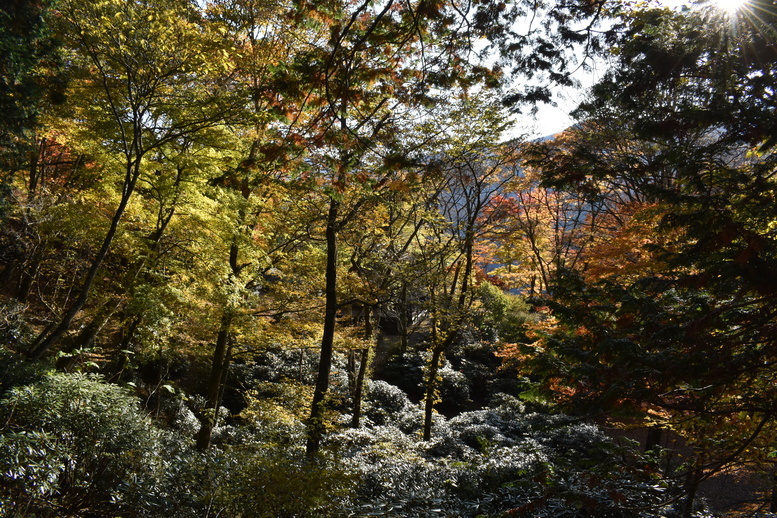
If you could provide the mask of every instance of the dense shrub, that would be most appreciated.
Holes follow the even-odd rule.
[[[311,384],[315,382],[316,368],[319,356],[317,351],[313,348],[298,348],[294,349],[274,348],[269,348],[258,351],[253,357],[251,362],[234,365],[234,376],[244,383],[249,383],[253,380],[276,382],[287,382],[294,381],[305,384]]]
[[[265,412],[269,408],[260,401],[250,405],[246,425],[239,428],[227,427],[221,432],[226,437],[221,441],[233,444],[202,453],[192,450],[192,416],[182,405],[170,433],[161,432],[139,410],[141,402],[121,388],[92,375],[55,373],[31,385],[12,389],[2,404],[0,417],[5,426],[0,437],[0,516],[90,516],[97,517],[134,516],[195,518],[213,513],[232,517],[331,516],[343,503],[351,491],[352,479],[343,469],[331,462],[306,463],[299,447],[291,447],[288,442],[302,443],[304,428],[294,414]],[[278,427],[285,422],[286,431]]]
[[[221,459],[211,465],[214,472],[219,472],[218,480],[211,494],[213,507],[219,510],[220,515],[237,518],[322,517],[335,516],[339,510],[347,505],[348,497],[353,491],[354,479],[340,465],[320,459],[316,462],[307,462],[303,455],[280,449],[272,450],[258,450],[251,447],[224,451]]]
[[[471,336],[469,341],[463,338],[452,346],[446,353],[444,361],[439,371],[441,382],[439,386],[440,400],[435,406],[437,410],[449,416],[475,408],[486,406],[492,397],[500,393],[518,394],[526,389],[520,384],[516,369],[503,368],[502,361],[496,354],[498,346],[493,343],[473,340]],[[429,358],[429,352],[421,350],[407,353],[402,356],[393,356],[377,368],[374,375],[375,379],[382,380],[401,389],[412,401],[420,401],[424,398],[425,373]]]
[[[45,516],[62,516],[60,509],[67,509],[66,514],[98,516],[116,516],[135,507],[137,498],[143,498],[135,481],[155,478],[159,435],[147,418],[139,412],[137,400],[118,386],[106,384],[96,376],[56,373],[48,375],[39,382],[11,390],[2,404],[3,437],[0,446],[0,470],[3,483],[2,498],[4,508]]]
[[[10,390],[1,408],[4,426],[0,440],[0,468],[2,475],[0,516],[133,516],[189,518],[211,515],[238,517],[285,516],[477,516],[576,517],[646,518],[666,513],[660,502],[671,500],[671,489],[651,467],[650,461],[630,448],[618,446],[593,425],[562,416],[527,411],[523,402],[509,396],[494,397],[494,407],[462,413],[451,419],[435,414],[432,441],[420,440],[421,408],[397,387],[380,380],[368,383],[363,427],[330,432],[324,444],[326,453],[316,463],[304,460],[305,419],[309,405],[309,390],[295,382],[257,382],[239,419],[224,427],[216,446],[207,452],[193,451],[191,436],[195,422],[181,399],[176,409],[167,409],[169,429],[161,432],[139,410],[139,401],[119,387],[105,383],[99,377],[79,374],[50,374],[38,382]]]
[[[381,380],[372,380],[368,382],[364,403],[364,416],[369,424],[373,426],[389,426],[398,428],[404,434],[416,434],[420,431],[423,421],[423,412],[421,408],[410,400],[404,392],[397,387]]]
[[[299,367],[300,356],[276,351],[264,358],[265,366],[244,364],[238,370],[244,400],[242,413],[232,417],[214,432],[214,447],[206,452],[194,451],[192,437],[199,425],[191,410],[202,397],[176,393],[161,401],[158,413],[167,425],[164,431],[142,413],[139,399],[96,376],[77,374],[48,374],[40,380],[8,391],[0,409],[3,427],[0,437],[0,516],[121,516],[189,518],[211,515],[238,517],[287,516],[488,516],[645,518],[671,512],[660,503],[671,500],[672,490],[646,457],[607,438],[596,426],[560,415],[531,411],[527,404],[510,395],[490,395],[491,407],[461,412],[449,419],[438,413],[433,416],[432,441],[421,441],[422,408],[399,387],[378,379],[367,383],[362,428],[345,429],[346,417],[329,409],[324,454],[315,463],[304,459],[305,421],[309,412],[311,388],[289,374]],[[443,397],[455,398],[465,407],[470,379],[447,363],[441,371]],[[343,371],[335,375],[335,397],[342,397]],[[402,361],[410,365],[424,356],[413,352]]]
[[[13,353],[0,347],[0,399],[6,396],[8,391],[13,387],[30,384],[40,379],[47,367],[35,362],[29,362],[22,356]]]
[[[433,441],[421,441],[417,432],[407,435],[396,425],[397,420],[386,417],[383,425],[342,432],[330,438],[346,464],[360,474],[361,481],[351,513],[358,515],[405,516],[495,516],[508,512],[515,516],[592,517],[648,517],[660,514],[660,501],[667,493],[656,474],[635,450],[616,445],[595,426],[560,416],[525,412],[522,402],[504,396],[497,407],[462,414],[449,421],[436,415]],[[410,407],[393,386],[377,383],[372,404],[380,400],[403,413]]]
[[[441,379],[440,388],[440,402],[435,406],[439,411],[447,415],[452,415],[467,410],[472,406],[471,393],[471,381],[463,373],[453,369],[450,363],[446,361],[439,370],[439,375]]]
[[[370,380],[367,385],[366,395],[364,399],[364,416],[370,420],[373,424],[380,426],[387,424],[389,421],[393,421],[408,407],[412,404],[407,396],[401,389],[382,380]]]
[[[292,447],[300,449],[305,439],[305,429],[304,420],[308,413],[312,395],[312,388],[294,383],[266,382],[257,382],[254,389],[245,394],[246,407],[237,418],[231,442],[237,444],[255,444],[262,448],[287,448],[290,455]]]

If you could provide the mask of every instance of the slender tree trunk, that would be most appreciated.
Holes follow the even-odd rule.
[[[426,386],[423,431],[423,440],[428,442],[431,438],[431,433],[433,412],[433,408],[437,386],[437,375],[439,371],[440,364],[444,347],[440,345],[434,347],[430,364],[429,369]]]
[[[433,413],[433,408],[436,397],[437,383],[437,377],[442,359],[445,352],[455,340],[459,328],[463,322],[463,315],[459,315],[455,324],[449,321],[444,322],[444,339],[438,343],[438,335],[436,331],[437,324],[436,317],[433,318],[433,323],[432,335],[434,344],[427,378],[424,411],[423,440],[428,442],[431,438],[431,433]],[[465,292],[466,288],[462,287],[462,295],[459,299],[459,303],[461,307],[465,298]],[[463,281],[463,287],[468,281],[466,276]],[[455,285],[450,295],[453,299]],[[458,267],[454,278],[458,278]],[[458,308],[462,311],[463,307]]]
[[[222,316],[213,357],[207,392],[207,402],[201,420],[201,427],[195,438],[196,442],[196,448],[202,451],[207,450],[210,446],[213,429],[217,422],[219,409],[224,392],[231,359],[231,333],[234,314],[228,303],[226,303]],[[229,263],[232,277],[238,278],[243,267],[239,263],[240,250],[238,236],[234,235],[229,250]],[[240,191],[247,205],[251,193],[247,175],[244,175],[241,181]],[[246,205],[242,205],[238,213],[238,228],[245,226]],[[255,146],[252,146],[250,157],[253,158],[255,153]],[[166,222],[162,229],[167,226]]]
[[[771,484],[770,507],[770,512],[774,513],[777,512],[777,468],[773,468],[771,479]]]
[[[120,331],[120,338],[118,346],[118,350],[121,351],[118,362],[114,369],[114,372],[108,381],[111,382],[118,382],[129,363],[131,354],[129,351],[130,345],[142,321],[143,315],[141,314],[134,317],[127,328]]]
[[[700,478],[698,469],[692,467],[687,474],[684,490],[685,490],[685,497],[683,500],[680,515],[681,518],[693,518],[693,508],[697,491],[698,489]]]
[[[367,366],[369,359],[369,348],[365,348],[361,350],[360,362],[358,374],[356,380],[353,404],[353,410],[351,426],[353,428],[358,428],[360,425],[360,421],[362,409],[363,390],[366,376]]]
[[[364,330],[365,334],[365,338],[371,343],[375,340],[375,324],[377,320],[377,308],[373,306],[367,306],[365,309],[365,326]]]
[[[369,359],[370,347],[361,350],[361,357],[358,374],[356,378],[353,402],[353,412],[351,426],[354,428],[358,428],[360,424],[361,411],[364,387]],[[374,338],[374,331],[371,316],[372,307],[365,307],[365,333],[367,341],[371,344]]]
[[[19,286],[17,292],[17,299],[21,302],[27,302],[36,276],[42,261],[42,254],[39,250],[40,244],[33,249],[31,256],[31,260],[29,265],[22,265]],[[41,139],[39,145],[34,151],[30,150],[29,157],[30,161],[29,178],[28,199],[27,203],[28,207],[25,212],[31,212],[31,207],[37,195],[37,188],[42,172],[39,166],[40,158],[46,147],[46,139]],[[29,226],[29,216],[25,215],[24,220],[24,228],[23,232],[26,233]]]
[[[127,174],[120,202],[111,220],[110,226],[101,246],[90,267],[76,299],[51,331],[44,330],[35,341],[35,345],[28,353],[28,360],[37,360],[70,329],[73,320],[86,303],[98,272],[109,251],[118,229],[122,217],[125,211],[140,173],[140,157],[132,164],[128,164]]]
[[[28,200],[30,201],[34,200],[37,194],[38,185],[41,181],[42,171],[40,165],[40,159],[45,151],[47,142],[43,137],[33,151],[33,145],[30,146],[29,157],[30,162],[29,173],[28,196]]]
[[[320,448],[320,442],[323,435],[324,427],[323,420],[326,394],[328,390],[331,367],[336,317],[338,307],[337,298],[337,229],[339,210],[339,202],[333,198],[330,198],[326,229],[326,246],[327,254],[325,280],[325,315],[317,377],[307,429],[306,455],[309,459],[316,456]]]
[[[143,314],[141,313],[133,318],[128,327],[122,332],[121,339],[119,345],[119,350],[129,350],[130,345],[136,334],[139,327],[142,322],[143,318]]]
[[[347,370],[348,376],[349,392],[353,395],[355,394],[356,388],[357,369],[356,368],[356,350],[351,349],[353,350],[349,350],[347,357]]]
[[[458,311],[463,312],[467,306],[467,298],[469,293],[470,279],[472,274],[473,264],[474,234],[470,229],[465,240],[464,253],[465,264],[458,301]]]
[[[298,377],[297,381],[301,384],[303,383],[305,370],[304,366],[305,356],[305,349],[300,347],[300,351],[298,363]]]
[[[17,300],[23,303],[28,301],[30,293],[42,261],[40,254],[36,250],[33,254],[31,262],[28,266],[22,267],[17,295]]]
[[[81,331],[75,338],[75,339],[64,348],[64,352],[71,353],[79,349],[91,347],[96,337],[114,314],[118,308],[118,304],[104,304],[93,318]],[[64,355],[57,361],[57,368],[66,371],[72,369],[76,362],[77,357],[74,355]]]
[[[400,294],[399,330],[400,332],[400,357],[404,357],[408,347],[408,337],[409,333],[408,330],[409,326],[407,294],[407,284],[403,282]]]
[[[229,338],[233,316],[229,310],[225,310],[222,317],[214,351],[207,391],[207,401],[201,417],[201,426],[196,436],[196,448],[202,451],[209,449],[213,429],[216,423],[216,414],[220,404],[220,397],[222,393],[222,380],[226,380],[226,372],[229,359],[228,348]]]
[[[433,340],[434,346],[426,386],[423,434],[423,441],[431,440],[431,430],[434,404],[437,385],[437,376],[443,355],[453,343],[465,321],[465,311],[467,307],[467,299],[469,291],[469,284],[473,266],[472,255],[473,246],[472,239],[472,233],[468,231],[468,236],[464,246],[464,268],[462,273],[461,284],[458,299],[454,298],[456,286],[458,285],[459,266],[456,270],[454,277],[454,282],[451,286],[450,301],[456,300],[456,315],[453,322],[448,319],[440,325],[446,334],[444,340],[437,344],[435,330],[435,323],[433,319]]]
[[[651,426],[648,430],[644,452],[652,451],[661,446],[663,431],[660,427]]]

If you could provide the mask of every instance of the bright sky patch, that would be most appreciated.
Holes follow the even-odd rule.
[[[714,0],[714,2],[718,8],[727,12],[732,13],[743,7],[747,0]]]
[[[708,5],[712,5],[725,12],[729,13],[733,13],[745,6],[748,2],[748,0],[709,0]],[[657,0],[663,4],[675,8],[684,5],[688,6],[694,3],[690,0]]]

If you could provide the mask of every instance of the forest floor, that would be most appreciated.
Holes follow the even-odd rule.
[[[756,475],[753,471],[746,468],[733,468],[717,474],[702,483],[699,489],[699,497],[703,498],[715,512],[722,513],[726,516],[740,518],[762,516],[768,512],[770,493],[769,483],[761,476]]]

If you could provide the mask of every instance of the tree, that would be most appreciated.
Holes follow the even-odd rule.
[[[235,319],[239,316],[240,306],[246,302],[245,288],[256,281],[259,269],[255,263],[260,253],[246,250],[255,224],[252,213],[261,213],[254,200],[264,181],[270,177],[270,172],[260,167],[272,167],[272,160],[264,160],[261,151],[271,118],[262,115],[263,110],[269,111],[272,101],[261,88],[270,78],[269,68],[290,52],[281,41],[280,33],[283,27],[279,18],[280,8],[277,4],[248,2],[219,2],[210,6],[210,17],[223,23],[234,40],[238,87],[244,97],[244,105],[239,117],[241,135],[235,135],[246,143],[245,158],[236,166],[230,165],[218,182],[225,191],[224,205],[233,209],[233,222],[224,259],[228,265],[226,277],[219,303],[221,313],[207,388],[207,399],[196,440],[197,449],[204,450],[210,446],[212,431],[216,423],[231,360]]]
[[[35,135],[41,112],[48,105],[62,102],[65,81],[60,69],[61,63],[58,58],[58,42],[51,29],[51,9],[49,3],[26,0],[15,0],[7,3],[0,13],[0,26],[2,30],[0,38],[0,110],[4,115],[3,125],[0,129],[0,164],[4,190],[8,187],[7,183],[20,168],[31,167],[30,158],[34,156],[34,149],[37,140]]]
[[[433,4],[422,2],[404,4],[390,0],[380,4],[335,1],[313,6],[300,2],[293,16],[310,28],[324,28],[325,37],[311,31],[310,51],[291,67],[304,88],[292,89],[289,104],[297,103],[295,114],[308,107],[305,125],[292,116],[294,133],[303,137],[317,158],[310,161],[323,178],[329,201],[326,217],[327,268],[325,293],[327,302],[321,348],[321,359],[311,415],[308,451],[311,455],[317,451],[322,431],[320,420],[328,384],[337,307],[337,240],[341,228],[358,214],[360,202],[349,208],[342,206],[339,193],[348,185],[361,185],[371,192],[391,178],[390,170],[375,165],[388,165],[402,155],[403,144],[395,120],[422,117],[424,107],[438,100],[435,90],[443,91],[454,88],[497,87],[504,82],[503,65],[514,66],[524,77],[547,76],[554,82],[569,81],[568,42],[588,42],[593,48],[598,44],[589,27],[572,29],[582,19],[597,20],[600,13],[595,4],[573,0],[557,5],[541,29],[531,26],[525,34],[513,30],[516,20],[523,16],[531,17],[538,8],[536,2],[520,1],[495,5],[448,2]],[[547,88],[528,83],[526,88],[513,91],[510,102],[543,100],[548,97]],[[489,43],[481,50],[476,50],[475,42],[482,37]],[[500,64],[490,59],[497,50],[504,61]],[[555,30],[555,38],[545,36]]]
[[[48,2],[14,1],[7,4],[0,13],[0,111],[5,115],[0,129],[0,219],[9,233],[21,239],[4,240],[0,260],[7,264],[2,276],[4,284],[11,285],[13,276],[18,271],[20,278],[16,297],[22,302],[26,302],[36,272],[41,260],[41,243],[30,214],[35,203],[36,192],[43,184],[41,177],[45,175],[50,140],[39,136],[41,115],[63,102],[66,79],[62,71],[58,39],[53,35],[51,9]],[[25,172],[28,176],[29,191],[22,207],[17,207],[14,185]],[[10,220],[20,216],[20,224]]]
[[[647,202],[629,217],[622,218],[616,238],[633,243],[640,268],[602,269],[587,281],[574,273],[563,277],[554,307],[562,327],[543,342],[540,363],[547,376],[546,387],[570,408],[638,416],[647,423],[676,430],[696,448],[682,473],[686,494],[681,515],[690,516],[696,489],[705,478],[738,460],[764,465],[766,452],[755,447],[771,440],[775,401],[768,381],[774,377],[774,344],[770,330],[774,312],[775,242],[771,228],[775,219],[773,202],[775,161],[772,117],[774,50],[771,44],[777,13],[771,4],[757,2],[728,19],[712,7],[678,13],[665,9],[636,10],[626,15],[627,27],[619,46],[619,65],[594,90],[594,97],[578,111],[597,137],[577,139],[571,152],[557,153],[547,161],[547,179],[556,185],[571,184],[603,192],[602,186],[620,185],[620,197]]]
[[[557,280],[558,272],[566,268],[575,269],[581,260],[588,246],[601,230],[600,215],[601,205],[574,192],[565,192],[544,187],[531,177],[531,173],[524,169],[522,176],[495,198],[486,214],[495,221],[494,228],[488,235],[488,246],[492,263],[499,265],[491,273],[509,284],[512,288],[522,290],[528,297],[552,294]]]
[[[384,167],[403,155],[399,119],[423,117],[423,108],[436,100],[437,91],[457,87],[472,88],[476,85],[498,86],[504,78],[501,65],[485,65],[496,48],[527,75],[549,75],[555,82],[569,79],[564,44],[554,45],[534,28],[521,36],[512,30],[516,18],[533,14],[535,3],[522,1],[498,6],[445,3],[431,5],[425,2],[405,4],[390,1],[379,4],[336,1],[312,5],[304,2],[292,4],[287,19],[298,25],[289,32],[300,36],[298,43],[303,50],[284,63],[272,67],[278,112],[286,114],[287,135],[263,147],[264,155],[289,156],[292,150],[304,149],[309,155],[301,162],[308,171],[297,176],[312,179],[327,198],[325,239],[327,248],[326,305],[321,350],[321,359],[310,422],[309,453],[316,453],[322,430],[320,421],[328,383],[337,310],[337,244],[339,231],[356,217],[365,201],[357,201],[349,207],[342,204],[341,193],[353,186],[360,186],[368,199],[391,178],[390,168]],[[553,11],[555,20],[564,28],[557,33],[559,41],[584,41],[592,35],[588,27],[578,30],[569,28],[582,18],[599,16],[588,4],[570,0]],[[532,85],[528,92],[515,92],[510,101],[545,99],[547,88]],[[473,44],[480,37],[490,38],[491,44],[477,53]],[[538,54],[527,48],[531,44],[542,49]]]
[[[95,150],[118,176],[121,194],[117,205],[111,212],[110,221],[99,249],[92,259],[76,298],[53,325],[41,332],[28,352],[31,359],[38,359],[69,330],[73,320],[86,303],[98,272],[108,254],[122,218],[145,166],[147,155],[162,146],[222,122],[226,116],[229,97],[222,91],[214,95],[219,86],[214,79],[223,77],[223,48],[216,45],[218,39],[204,23],[197,7],[186,2],[159,4],[152,3],[103,1],[98,3],[83,3],[73,0],[62,4],[60,8],[61,33],[74,54],[72,102],[69,106],[73,120],[86,120],[88,125],[79,125],[71,138],[98,143]]]
[[[469,325],[469,315],[474,296],[474,276],[477,243],[486,235],[493,221],[485,214],[491,202],[515,175],[515,143],[497,144],[506,126],[500,107],[482,100],[470,100],[465,98],[447,118],[439,121],[451,134],[441,146],[438,166],[441,170],[438,202],[441,217],[432,235],[437,242],[423,252],[436,262],[439,277],[432,278],[428,288],[431,301],[431,331],[430,344],[431,354],[425,385],[425,412],[423,433],[424,441],[431,438],[433,408],[436,398],[438,372],[446,351]],[[435,249],[448,252],[439,255]]]
[[[397,132],[400,118],[406,118],[429,98],[424,85],[450,61],[445,48],[437,46],[437,37],[449,42],[451,20],[441,19],[442,5],[426,13],[421,10],[423,5],[404,5],[390,1],[382,5],[333,2],[312,9],[308,6],[298,11],[298,15],[322,23],[330,23],[331,34],[326,40],[315,42],[298,66],[297,72],[302,74],[303,83],[311,87],[304,94],[304,102],[321,107],[307,117],[315,125],[304,128],[314,137],[310,142],[311,162],[324,184],[324,193],[328,199],[325,218],[326,265],[325,284],[326,303],[319,369],[311,411],[307,451],[310,457],[317,453],[323,430],[322,418],[329,381],[337,312],[339,308],[337,288],[338,236],[344,227],[355,219],[364,205],[394,177],[388,158],[397,155],[403,143]],[[427,61],[418,53],[421,44],[442,53]],[[363,195],[346,204],[344,193],[353,193],[362,190]],[[453,67],[452,72],[461,73],[465,64]]]

